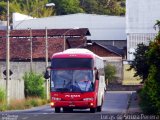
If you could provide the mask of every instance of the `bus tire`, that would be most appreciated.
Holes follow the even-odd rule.
[[[101,112],[102,110],[103,100],[102,98],[101,105],[97,107],[97,112]]]
[[[90,112],[93,113],[97,112],[96,111],[96,108],[90,108]]]
[[[101,112],[102,110],[102,106],[98,106],[97,108],[97,112]]]
[[[55,107],[55,113],[60,113],[60,108],[59,107]]]

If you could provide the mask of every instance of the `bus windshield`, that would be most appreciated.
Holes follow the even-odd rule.
[[[92,70],[52,70],[51,73],[51,91],[62,92],[89,92],[94,90],[93,72]]]
[[[92,69],[93,65],[93,59],[89,58],[54,58],[53,60],[52,58],[51,64],[51,68],[54,69],[60,69],[58,68],[65,69],[65,68],[68,69],[70,68],[75,69],[79,68],[78,69],[80,68],[87,69]]]

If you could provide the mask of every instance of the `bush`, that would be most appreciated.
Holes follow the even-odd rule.
[[[37,97],[28,97],[30,98],[19,100],[12,100],[11,103],[13,103],[9,105],[8,109],[11,110],[18,110],[27,109],[33,107],[39,106],[43,105],[47,103],[47,100],[46,99],[42,99]],[[5,105],[4,107],[6,107]]]
[[[0,103],[4,103],[6,99],[6,95],[5,91],[1,88],[0,89]]]
[[[28,72],[30,73],[25,73],[24,77],[23,78],[25,82],[25,97],[36,97],[45,98],[45,91],[44,84],[44,80],[42,76],[43,75],[39,75],[33,72]]]
[[[109,82],[110,82],[114,80],[116,72],[116,67],[110,64],[109,63],[106,67],[105,65],[105,79],[107,80],[108,78]]]
[[[160,69],[160,33],[159,31],[158,35],[154,41],[150,42],[149,47],[145,55],[147,56],[147,61],[149,65],[149,71],[148,75],[147,80],[146,79],[143,87],[140,93],[141,100],[141,104],[140,104],[144,113],[149,114],[151,114],[156,115],[156,114],[160,115],[160,71],[159,73]]]
[[[158,76],[160,75],[158,70],[157,69],[155,65],[152,65],[150,69],[147,81],[146,80],[145,84],[140,93],[141,101],[141,103],[140,104],[142,109],[145,114],[160,114],[160,95],[159,97],[160,91],[160,84],[158,80],[159,80],[159,77]]]
[[[47,100],[36,97],[34,98],[27,98],[26,103],[26,105],[36,107],[36,106],[40,106],[46,104],[47,102]]]
[[[25,105],[25,100],[23,99],[21,100],[11,100],[11,103],[8,107],[9,110],[16,110],[25,109],[24,103]]]
[[[6,100],[6,94],[4,90],[5,89],[0,88],[0,111],[5,111],[7,109]]]

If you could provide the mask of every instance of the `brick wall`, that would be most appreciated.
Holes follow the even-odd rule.
[[[116,54],[101,47],[95,44],[91,45],[93,46],[87,46],[87,50],[88,49],[98,55],[102,57],[109,57],[107,56],[112,57],[116,57],[120,56]]]

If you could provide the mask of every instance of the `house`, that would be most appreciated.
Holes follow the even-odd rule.
[[[146,46],[149,42],[150,41],[154,39],[158,31],[153,29],[154,24],[155,26],[156,20],[160,20],[160,13],[159,15],[160,7],[160,0],[126,0],[126,25],[127,43],[127,58],[128,60],[132,60],[134,59],[133,52],[134,54],[136,47],[137,49],[137,44],[142,43],[146,44]]]
[[[27,28],[36,29],[46,29],[44,28],[51,29],[62,29],[67,28],[67,29],[83,28],[88,28],[91,34],[91,36],[87,36],[87,39],[93,41],[91,42],[96,42],[105,45],[110,45],[115,46],[122,49],[122,48],[126,47],[126,43],[127,43],[126,39],[125,26],[125,17],[119,16],[110,16],[104,15],[88,14],[82,13],[72,14],[68,15],[54,16],[43,18],[34,18],[32,19],[27,16],[22,15],[18,13],[14,13],[13,16],[13,29],[29,29]],[[19,18],[21,17],[24,19],[23,20]]]
[[[114,59],[114,61],[118,60],[122,60],[123,56],[124,56],[124,52],[123,49],[120,49],[114,46],[108,45],[102,45],[96,42],[94,42],[90,45],[88,45],[84,47],[90,50],[96,54],[102,57],[104,60],[109,61],[113,61]]]
[[[120,49],[115,46],[109,45],[103,45],[96,42],[92,42],[94,43],[87,45],[83,47],[86,48],[90,50],[96,54],[102,57],[104,61],[106,67],[107,64],[111,64],[115,66],[116,70],[116,78],[115,80],[120,83],[122,83],[121,79],[122,80],[123,79],[122,72],[123,67],[122,65],[122,61],[124,57],[125,54],[123,49]]]

